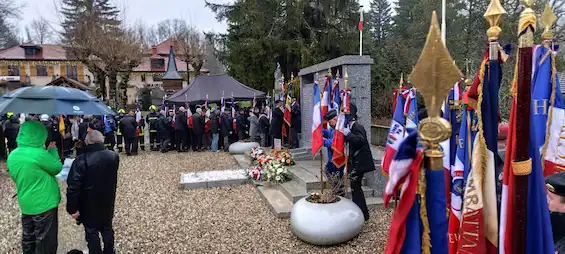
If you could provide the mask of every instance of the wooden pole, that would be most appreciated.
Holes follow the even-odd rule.
[[[323,166],[323,155],[322,150],[321,148],[319,152],[320,156],[320,177],[321,191],[322,195],[324,191],[324,187],[323,177],[324,173]]]

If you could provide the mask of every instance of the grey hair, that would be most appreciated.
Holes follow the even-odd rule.
[[[88,144],[100,144],[104,143],[104,139],[105,139],[104,135],[99,131],[95,130],[90,130],[92,131],[88,132],[85,138],[85,143]]]

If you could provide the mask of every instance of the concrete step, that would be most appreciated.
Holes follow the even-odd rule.
[[[301,166],[318,179],[319,179],[320,175],[319,160],[318,161],[306,162],[301,162]],[[365,186],[367,185],[367,180],[365,176],[362,181],[362,185]],[[323,177],[324,179],[324,183],[327,179],[327,175],[326,177],[325,172]]]
[[[366,202],[369,209],[380,207],[381,207],[384,205],[384,201],[383,198],[379,197],[366,197]]]
[[[246,169],[250,167],[251,161],[250,157],[248,155],[242,154],[236,154],[232,155],[236,160],[240,168]]]
[[[292,175],[292,179],[306,190],[307,189],[321,188],[320,179],[315,175],[311,173],[307,170],[299,165],[294,165],[296,166],[290,166],[289,165],[288,170]]]
[[[290,214],[293,204],[278,188],[277,186],[257,186],[257,189],[261,197],[273,214],[278,218],[290,218]]]
[[[295,203],[302,198],[308,195],[308,193],[317,192],[321,192],[321,188],[307,189],[300,183],[295,180],[291,180],[291,181],[283,183],[279,185],[279,190],[293,203]],[[371,188],[366,186],[362,186],[363,194],[364,192],[365,197],[374,197],[374,190]],[[347,189],[347,196],[350,197],[351,195],[351,189],[349,186]],[[328,191],[327,187],[324,191]]]

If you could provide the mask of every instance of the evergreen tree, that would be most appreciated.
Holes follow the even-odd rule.
[[[371,32],[374,42],[379,46],[390,34],[392,29],[392,25],[391,6],[387,0],[373,0],[370,5],[370,9],[368,14],[367,23],[368,30]]]
[[[78,37],[95,36],[101,33],[111,32],[114,33],[118,31],[121,24],[121,22],[118,18],[119,10],[110,4],[109,0],[62,0],[62,5],[61,12],[64,18],[61,24],[63,29],[62,36],[67,43],[80,38]]]

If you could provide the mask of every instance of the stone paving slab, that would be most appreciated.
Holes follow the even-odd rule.
[[[236,169],[232,170],[227,170],[211,171],[197,172],[182,174],[180,178],[180,187],[184,189],[211,188],[214,187],[219,187],[228,185],[232,185],[245,184],[249,182],[245,169]]]

